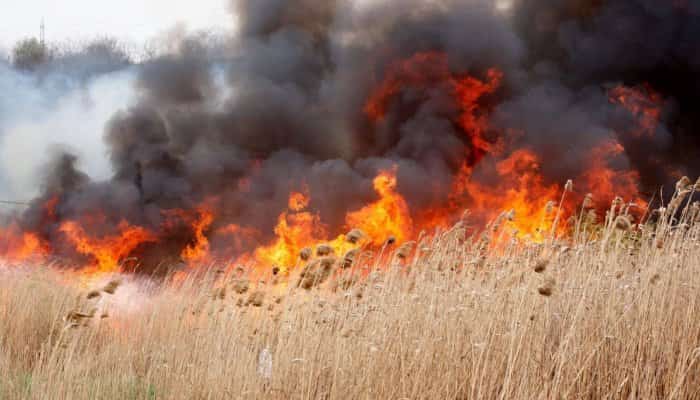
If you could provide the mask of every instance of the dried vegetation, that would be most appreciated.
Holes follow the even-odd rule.
[[[398,244],[388,239],[379,258],[361,247],[337,256],[324,245],[302,251],[298,272],[251,273],[243,268],[187,278],[184,282],[151,287],[127,277],[84,286],[65,285],[65,276],[47,269],[5,269],[0,280],[0,399],[384,399],[538,399],[561,398],[615,399],[700,398],[700,206],[693,201],[698,185],[682,179],[670,204],[647,213],[641,224],[628,205],[617,199],[604,217],[593,216],[588,195],[568,238],[548,236],[540,244],[502,238],[513,215],[506,213],[484,231],[471,233],[466,227],[468,215],[452,229],[420,237],[416,243]],[[348,243],[360,243],[363,232],[348,234]]]

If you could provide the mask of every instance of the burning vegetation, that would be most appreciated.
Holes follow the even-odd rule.
[[[223,265],[229,272],[240,266],[282,274],[303,269],[302,283],[323,275],[328,263],[353,263],[363,251],[378,255],[387,245],[406,250],[425,233],[449,229],[468,211],[475,223],[468,234],[476,234],[490,222],[500,224],[504,238],[535,242],[574,234],[581,217],[602,221],[611,202],[621,198],[636,221],[648,217],[647,206],[657,188],[698,170],[697,161],[685,155],[697,149],[698,140],[687,133],[696,117],[686,117],[685,92],[673,85],[657,83],[659,70],[670,68],[663,57],[655,64],[634,65],[636,56],[598,69],[576,61],[582,51],[575,37],[595,42],[605,27],[599,21],[632,12],[642,21],[653,17],[635,1],[623,1],[625,7],[600,1],[571,16],[534,4],[505,15],[485,2],[442,1],[416,14],[407,7],[349,8],[340,2],[271,1],[259,7],[252,1],[234,2],[243,28],[226,51],[212,55],[195,39],[184,40],[176,53],[139,65],[139,100],[124,110],[116,111],[105,132],[114,178],[99,182],[78,170],[76,158],[62,154],[46,175],[42,193],[25,212],[9,217],[0,231],[0,257],[11,263],[56,261],[58,265],[89,272],[134,271],[153,275],[173,266],[186,271],[202,266]],[[558,54],[541,51],[541,33],[557,28],[562,31]],[[660,18],[697,20],[687,9],[658,5]],[[536,31],[518,27],[522,17],[536,12],[542,25]],[[214,85],[214,70],[226,70],[227,92]],[[677,58],[679,49],[671,48],[667,51]],[[700,46],[696,36],[688,45]]]

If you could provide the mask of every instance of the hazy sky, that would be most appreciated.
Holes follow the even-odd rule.
[[[46,23],[47,41],[61,41],[67,39],[84,39],[102,35],[108,35],[136,42],[142,42],[173,27],[180,22],[192,29],[218,28],[231,29],[233,25],[233,19],[227,10],[228,0],[0,0],[0,47],[7,49],[20,38],[31,36],[38,36],[40,21],[43,16]]]

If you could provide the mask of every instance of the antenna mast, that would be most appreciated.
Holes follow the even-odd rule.
[[[40,42],[42,47],[45,47],[45,25],[44,18],[42,18],[40,28]]]

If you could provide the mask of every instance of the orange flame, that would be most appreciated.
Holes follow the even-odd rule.
[[[304,210],[308,205],[310,200],[307,194],[295,192],[290,194],[289,203],[289,210],[279,215],[277,225],[274,230],[276,238],[270,245],[260,247],[256,249],[253,256],[257,265],[276,266],[283,270],[287,270],[295,265],[300,251],[305,247],[318,243],[325,235],[325,230],[318,216],[310,212]]]
[[[629,168],[613,168],[612,161],[624,156],[625,149],[619,141],[612,139],[600,143],[589,151],[585,172],[573,178],[577,188],[570,201],[564,203],[560,223],[554,228],[555,212],[547,203],[559,204],[564,188],[560,183],[548,182],[542,171],[542,161],[532,148],[509,148],[509,132],[501,132],[500,138],[492,139],[490,134],[488,98],[500,88],[504,75],[496,69],[489,69],[484,79],[452,72],[447,54],[427,51],[388,66],[384,78],[365,104],[364,110],[370,122],[380,124],[405,88],[442,90],[454,100],[452,123],[464,132],[464,159],[453,179],[451,189],[443,203],[429,209],[411,210],[398,188],[396,167],[378,173],[372,182],[377,199],[346,214],[344,229],[358,228],[367,234],[362,246],[381,247],[390,236],[400,243],[414,239],[419,229],[450,225],[467,208],[483,223],[512,210],[514,219],[505,219],[506,226],[517,232],[518,237],[541,241],[550,233],[563,234],[567,228],[564,221],[577,210],[571,201],[582,198],[587,191],[593,192],[602,209],[617,195],[642,205],[647,204],[640,198],[639,173]],[[296,266],[302,249],[326,242],[340,255],[357,245],[347,243],[344,235],[329,231],[318,214],[310,210],[311,199],[307,186],[290,193],[286,209],[278,215],[272,239],[254,249],[252,243],[260,243],[263,233],[256,228],[235,224],[215,225],[221,209],[210,200],[192,210],[165,210],[162,230],[186,231],[188,235],[179,249],[181,258],[190,265],[210,259],[217,240],[224,240],[239,253],[248,250],[238,261],[266,268],[276,266],[285,271]],[[76,252],[90,258],[89,271],[101,272],[116,271],[121,263],[144,243],[156,243],[161,238],[148,229],[121,221],[110,235],[93,235],[91,225],[100,226],[104,216],[60,223],[59,229]],[[610,101],[628,110],[638,122],[630,134],[637,138],[651,137],[657,129],[661,116],[662,97],[650,88],[630,88],[621,86],[610,91]],[[21,261],[50,254],[51,249],[39,233],[22,231],[16,224],[0,230],[0,253],[4,259]],[[56,222],[59,197],[52,197],[43,206],[44,218]],[[243,177],[237,183],[238,191],[251,191],[251,177]],[[254,161],[252,170],[260,168],[259,161]]]
[[[509,224],[518,231],[518,237],[528,236],[535,241],[542,241],[552,226],[553,220],[551,214],[547,212],[547,202],[555,201],[561,192],[560,188],[557,184],[548,185],[544,183],[544,179],[540,172],[540,160],[532,151],[525,149],[515,150],[509,157],[500,161],[490,160],[496,175],[483,178],[486,183],[472,179],[472,169],[465,166],[456,180],[451,197],[461,200],[474,215],[483,221],[491,220],[504,211],[514,211],[514,219]]]
[[[2,248],[1,252],[3,259],[13,262],[22,262],[34,259],[40,259],[48,255],[50,251],[49,245],[40,239],[37,234],[30,232],[22,232],[16,224],[12,224],[4,229],[0,229],[0,241]]]
[[[638,88],[633,88],[622,86],[618,86],[610,91],[610,101],[615,104],[618,104],[630,112],[637,120],[638,127],[629,133],[638,138],[643,137],[652,137],[658,127],[661,115],[662,96],[654,90],[650,86],[646,85]]]
[[[374,189],[380,198],[376,201],[357,211],[349,213],[346,217],[346,223],[348,227],[361,229],[370,237],[373,244],[378,246],[383,244],[389,236],[393,236],[397,241],[402,242],[408,240],[412,234],[413,224],[406,201],[396,190],[397,182],[395,169],[390,171],[382,171],[374,180]]]
[[[608,166],[610,160],[619,155],[624,154],[624,147],[618,141],[611,139],[593,148],[589,154],[589,163],[588,167],[581,178],[585,186],[595,192],[596,203],[602,208],[607,207],[614,198],[618,196],[628,201],[632,201],[640,207],[646,207],[647,203],[640,195],[639,182],[640,177],[638,172],[633,170],[614,170]]]
[[[94,264],[90,265],[91,269],[96,272],[113,272],[118,270],[121,262],[130,255],[133,250],[143,243],[156,241],[156,236],[152,233],[142,227],[130,225],[127,221],[122,220],[117,227],[118,232],[113,235],[108,235],[101,237],[92,236],[86,232],[84,228],[76,221],[66,221],[61,224],[59,230],[66,235],[69,242],[74,245],[77,252],[91,258]]]
[[[214,221],[214,215],[212,211],[202,205],[198,210],[198,215],[191,226],[194,233],[194,237],[193,242],[187,245],[181,252],[181,258],[185,261],[190,263],[195,262],[200,262],[209,256],[209,241],[205,233]]]

